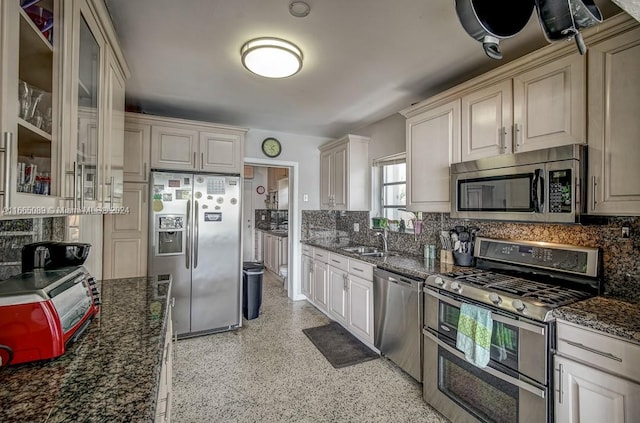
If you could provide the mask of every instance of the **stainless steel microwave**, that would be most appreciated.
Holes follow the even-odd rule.
[[[586,203],[585,189],[587,155],[587,147],[583,145],[567,145],[534,151],[500,156],[453,164],[450,168],[451,184],[451,216],[455,218],[490,220],[500,220],[548,223],[575,223],[579,221]]]

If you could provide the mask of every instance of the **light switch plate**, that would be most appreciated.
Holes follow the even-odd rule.
[[[309,201],[309,197],[308,194],[304,194],[303,196],[303,200],[304,202],[308,202]]]
[[[359,223],[355,223],[354,222],[353,227],[354,232],[359,232]]]

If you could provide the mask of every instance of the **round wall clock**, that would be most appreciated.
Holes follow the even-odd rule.
[[[264,194],[265,192],[265,187],[260,185],[256,188],[256,192],[259,194]]]
[[[271,137],[263,140],[262,145],[262,150],[265,155],[269,157],[275,157],[279,156],[282,150],[281,143],[276,139]]]

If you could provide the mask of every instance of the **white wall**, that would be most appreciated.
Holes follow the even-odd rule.
[[[365,127],[352,132],[355,134],[370,137],[371,139],[369,146],[369,161],[394,154],[405,152],[406,148],[406,142],[405,135],[406,131],[405,126],[406,118],[398,113],[396,113],[388,117]]]
[[[308,209],[315,210],[319,209],[319,155],[318,146],[330,140],[326,138],[315,137],[256,129],[251,129],[245,136],[245,160],[249,165],[252,158],[264,160],[268,158],[262,153],[261,148],[262,141],[268,137],[276,137],[282,145],[282,153],[274,161],[298,162],[299,166],[299,193],[298,203],[301,209]],[[305,203],[303,197],[306,193],[309,198]]]

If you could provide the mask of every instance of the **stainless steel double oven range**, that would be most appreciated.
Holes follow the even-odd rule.
[[[428,276],[424,289],[424,361],[423,396],[426,401],[454,422],[553,422],[552,350],[555,346],[555,327],[552,309],[602,293],[599,249],[538,242],[512,241],[478,238],[475,245],[476,267],[450,273]],[[489,365],[483,369],[465,360],[464,353],[456,348],[457,326],[462,302],[477,305],[491,310],[493,325]]]

